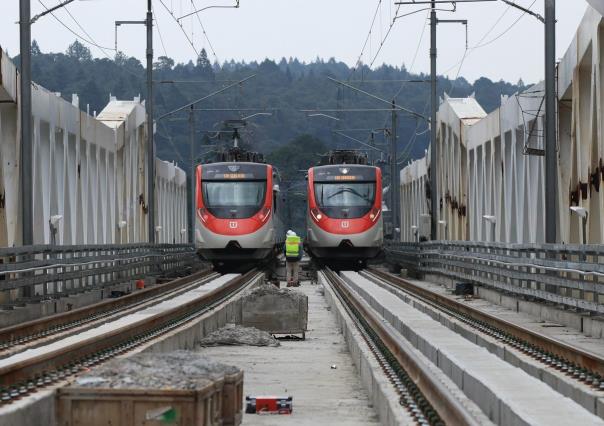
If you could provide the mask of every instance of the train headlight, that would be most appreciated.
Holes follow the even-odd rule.
[[[209,218],[209,214],[208,210],[204,208],[200,208],[198,211],[199,216],[201,220],[203,223],[207,223],[207,222]]]
[[[318,209],[314,208],[311,209],[311,214],[315,220],[317,222],[321,221],[322,217],[323,218],[322,214]]]
[[[271,210],[267,207],[263,207],[263,208],[259,214],[259,218],[262,223],[263,223],[267,220],[270,215]]]
[[[371,211],[369,217],[372,222],[375,222],[379,216],[380,212],[381,214],[381,209],[376,208],[374,207]]]

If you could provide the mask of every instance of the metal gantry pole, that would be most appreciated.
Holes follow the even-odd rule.
[[[437,142],[436,138],[437,132],[437,79],[436,70],[437,48],[436,40],[437,32],[437,27],[436,6],[435,1],[432,1],[430,18],[431,38],[430,56],[431,68],[431,121],[430,125],[431,133],[430,152],[431,150],[430,161],[430,177],[431,225],[431,237],[433,240],[437,239],[437,229],[438,223],[437,210],[439,205],[437,198],[438,194],[437,177]]]
[[[22,245],[32,245],[34,241],[33,234],[33,155],[32,120],[31,77],[31,33],[30,0],[20,0],[20,63],[21,67],[20,74],[20,113],[21,125],[20,170],[20,181]]]
[[[190,155],[190,186],[189,190],[190,194],[189,225],[189,241],[192,245],[195,241],[195,213],[196,209],[195,200],[196,185],[195,166],[195,110],[194,105],[191,105],[189,113],[189,133]]]
[[[545,0],[544,8],[545,26],[545,239],[546,243],[556,243],[557,237],[557,206],[556,202],[557,194],[557,159],[556,108],[556,66],[555,15],[555,0]]]
[[[153,74],[152,70],[153,64],[153,27],[152,0],[148,0],[148,6],[146,18],[147,42],[146,54],[147,64],[147,98],[146,102],[147,116],[147,163],[148,173],[147,177],[148,197],[147,203],[148,205],[148,223],[149,243],[155,243],[155,155],[154,142],[154,123],[153,119],[154,115],[153,88]]]
[[[397,236],[396,229],[398,228],[399,218],[399,192],[400,188],[399,181],[399,176],[397,164],[397,115],[395,102],[393,99],[392,104],[392,113],[391,121],[392,119],[391,138],[391,189],[392,215],[393,237]]]

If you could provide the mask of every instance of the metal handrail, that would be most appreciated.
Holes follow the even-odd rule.
[[[604,264],[600,261],[604,256],[604,245],[517,244],[453,241],[432,241],[419,243],[387,243],[385,249],[386,255],[390,262],[401,265],[419,274],[438,274],[452,279],[463,280],[521,295],[549,301],[572,307],[600,313],[604,313],[604,305],[599,301],[604,295]]]

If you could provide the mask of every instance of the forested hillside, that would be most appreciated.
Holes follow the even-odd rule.
[[[397,93],[396,102],[400,105],[428,115],[429,83],[392,81],[393,80],[426,80],[425,74],[410,74],[407,70],[386,65],[373,70],[363,67],[354,72],[345,64],[334,59],[325,60],[318,58],[312,63],[304,64],[293,58],[283,59],[277,63],[269,60],[249,63],[230,61],[223,64],[210,64],[204,50],[196,62],[175,64],[171,58],[160,56],[154,66],[156,83],[156,118],[164,113],[251,75],[256,76],[241,85],[198,104],[199,109],[238,108],[242,111],[197,111],[196,118],[200,144],[206,131],[219,130],[221,120],[251,115],[255,112],[243,109],[256,108],[275,109],[272,116],[257,116],[250,120],[249,129],[243,135],[255,149],[269,153],[302,134],[314,135],[329,146],[362,148],[362,146],[332,133],[334,129],[382,128],[390,125],[388,112],[335,112],[327,114],[340,119],[339,121],[322,116],[308,117],[301,109],[326,108],[335,109],[383,108],[388,106],[367,96],[339,86],[328,79],[348,80],[355,86],[389,100]],[[69,100],[72,93],[78,93],[83,110],[89,103],[91,112],[102,110],[111,94],[121,99],[131,99],[135,96],[145,95],[145,69],[138,60],[119,55],[114,59],[95,59],[84,45],[76,42],[64,53],[41,53],[35,42],[33,48],[33,79],[52,91],[60,92]],[[442,76],[439,80],[439,96],[448,91],[453,96],[467,96],[473,93],[487,111],[497,108],[501,94],[511,94],[520,89],[518,85],[481,78],[472,84],[461,78],[454,82]],[[181,115],[158,122],[157,148],[162,158],[179,161],[187,160],[189,151],[187,139],[188,130],[185,111]],[[399,118],[398,132],[400,149],[407,149],[412,158],[422,154],[426,146],[428,133],[413,138],[413,133],[422,133],[427,124],[401,114]],[[353,132],[347,134],[366,141],[370,132]],[[381,142],[384,135],[376,134],[376,142]],[[415,142],[412,147],[407,147],[410,140]],[[166,141],[169,135],[173,142]]]

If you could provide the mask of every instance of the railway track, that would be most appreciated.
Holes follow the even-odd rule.
[[[392,328],[363,301],[346,283],[342,278],[328,268],[321,271],[334,290],[356,324],[364,339],[400,396],[400,404],[414,417],[418,424],[442,425],[446,424],[475,425],[479,424],[467,409],[446,390],[443,385],[425,366],[422,361],[413,353]]]
[[[220,276],[208,274],[197,278],[192,288],[187,283],[173,284],[177,293],[153,303],[143,303],[133,308],[131,303],[127,312],[110,319],[103,319],[102,324],[89,327],[20,352],[15,353],[0,360],[0,401],[6,404],[116,356],[122,354],[173,330],[201,316],[215,306],[232,297],[262,273],[255,269],[241,275],[229,274]]]
[[[182,292],[205,283],[220,275],[207,268],[199,272],[117,298],[107,299],[97,303],[73,310],[8,327],[0,329],[0,359],[24,350],[59,339],[75,332],[81,331],[110,320],[118,318],[128,313],[173,297]]]
[[[591,386],[599,395],[601,356],[587,352],[484,313],[473,309],[456,301],[414,285],[397,277],[375,270],[336,273],[326,268],[320,272],[344,306],[400,398],[399,403],[419,424],[441,425],[445,424],[466,425],[489,423],[504,425],[513,424],[558,424],[562,418],[565,424],[604,424],[594,409],[575,397],[566,397],[541,378],[519,368],[448,327],[409,301],[416,299],[445,315],[449,315],[478,330],[498,339],[555,368],[553,357],[562,358],[568,367],[557,369]],[[403,298],[394,289],[403,291],[408,295]],[[539,349],[537,343],[544,345],[545,349]]]
[[[388,273],[369,267],[365,272],[367,277],[379,280],[427,304],[438,311],[458,320],[480,332],[494,338],[506,346],[520,351],[541,363],[555,369],[576,380],[586,384],[595,390],[604,391],[604,354],[592,353],[533,330],[505,320],[484,312],[478,309],[422,287]]]

